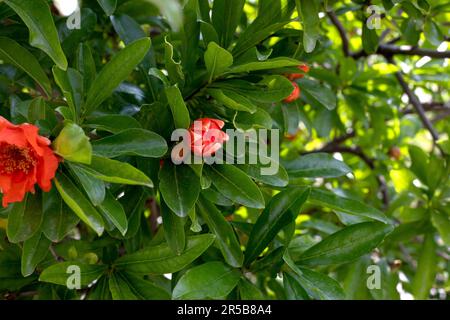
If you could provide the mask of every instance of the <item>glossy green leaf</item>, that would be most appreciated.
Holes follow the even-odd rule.
[[[191,121],[190,119],[189,112],[184,101],[179,88],[175,85],[176,86],[166,87],[165,92],[173,117],[176,128],[182,128],[187,129],[189,126]]]
[[[128,227],[128,221],[124,209],[118,200],[112,195],[110,191],[106,190],[106,195],[104,200],[98,207],[100,211],[107,220],[111,221],[114,226],[119,230],[122,235],[126,234]]]
[[[280,230],[293,221],[294,221],[302,206],[308,198],[310,191],[309,189],[297,188],[293,189],[289,189],[276,195],[261,214],[253,227],[246,247],[245,256],[245,265],[248,265],[253,262],[275,237]]]
[[[329,110],[332,110],[336,108],[337,104],[336,94],[330,89],[326,86],[315,81],[309,79],[304,78],[296,80],[301,89],[302,95],[308,103],[316,104],[325,108]]]
[[[93,155],[90,166],[79,165],[85,172],[97,179],[112,183],[132,185],[140,185],[149,187],[153,187],[152,181],[145,174],[128,163],[97,156]]]
[[[290,177],[299,178],[299,177],[308,178],[314,178],[318,177],[329,178],[339,177],[347,174],[351,172],[351,169],[342,161],[337,160],[329,154],[325,153],[314,153],[298,157],[298,159],[283,163]]]
[[[412,283],[412,292],[415,298],[416,299],[423,300],[429,298],[430,292],[434,282],[436,274],[437,260],[436,249],[436,244],[433,238],[433,234],[427,234],[424,239],[424,243],[422,247],[418,261],[417,269],[414,276]]]
[[[168,207],[164,201],[161,201],[161,215],[163,223],[164,235],[168,244],[175,253],[180,254],[184,251],[186,244],[185,224],[187,219],[178,216]]]
[[[210,89],[206,92],[219,102],[223,104],[227,107],[234,110],[247,112],[252,113],[256,112],[257,108],[255,104],[253,104],[250,100],[236,92],[230,90]]]
[[[291,273],[290,274],[300,285],[307,293],[311,298],[318,300],[341,300],[345,299],[345,294],[338,282],[332,278],[324,274],[314,271],[305,268],[299,267],[301,274],[297,274]]]
[[[263,61],[255,62],[251,62],[239,65],[235,65],[230,69],[229,73],[238,73],[256,71],[272,69],[287,67],[294,67],[299,65],[300,63],[298,60],[284,57],[280,57],[278,58],[270,59]]]
[[[84,43],[80,43],[77,49],[75,62],[75,66],[78,71],[83,77],[83,83],[84,91],[87,92],[90,88],[96,77],[96,68],[93,56],[92,55],[92,51],[88,45]]]
[[[104,230],[104,223],[101,216],[98,212],[71,180],[66,176],[60,172],[55,179],[55,184],[61,196],[65,202],[74,212],[77,216],[91,228],[100,236]]]
[[[264,208],[265,204],[261,192],[258,187],[245,173],[233,166],[228,164],[221,164],[223,165],[205,166],[204,171],[211,180],[220,193],[221,193],[226,197],[238,203],[254,208]]]
[[[173,85],[177,84],[183,88],[185,80],[185,76],[183,72],[181,62],[179,61],[175,61],[174,54],[174,48],[172,44],[168,40],[166,36],[164,45],[165,51],[164,59],[166,68],[168,73],[168,77]]]
[[[214,42],[210,42],[205,53],[204,58],[206,67],[208,72],[210,76],[210,81],[223,73],[228,70],[228,69],[233,63],[233,56],[227,50],[222,48]]]
[[[300,0],[296,0],[297,7],[299,15],[302,19],[303,25],[303,44],[305,52],[309,53],[314,51],[318,39],[320,34],[320,28],[319,26],[320,22],[319,17],[319,7],[316,1]]]
[[[369,253],[381,243],[388,233],[393,231],[393,226],[379,222],[362,222],[364,223],[354,224],[332,234],[317,244],[308,249],[300,256],[299,263],[311,266],[343,263],[351,261],[365,254]]]
[[[442,239],[446,245],[450,245],[450,219],[448,215],[447,214],[443,212],[433,211],[431,215],[431,220],[434,226],[438,231]]]
[[[172,295],[173,299],[180,300],[204,299],[206,298],[217,299],[226,297],[237,284],[241,274],[236,270],[220,262],[209,262],[198,266],[197,266],[187,271],[180,279],[174,289]]]
[[[157,246],[149,246],[134,253],[125,255],[120,258],[115,262],[115,266],[119,269],[123,269],[130,272],[138,274],[157,274],[174,273],[184,268],[196,259],[214,242],[215,238],[212,234],[204,234],[202,235],[188,237],[185,250],[182,254],[178,255],[166,244],[162,244]]]
[[[53,142],[53,148],[57,154],[65,159],[70,161],[88,164],[91,162],[92,152],[92,147],[88,137],[84,133],[83,129],[76,124],[71,122],[67,122],[56,139]]]
[[[41,229],[47,238],[48,238],[54,242],[60,242],[79,222],[79,218],[75,215],[73,213],[60,196],[56,188],[53,188],[48,192],[43,193],[43,212],[44,216]]]
[[[132,117],[124,115],[119,115],[115,114],[113,115],[107,115],[89,118],[83,123],[83,126],[101,131],[106,131],[112,133],[118,133],[123,130],[135,128],[141,128],[140,124],[137,120]]]
[[[22,201],[11,204],[11,208],[8,216],[7,235],[10,242],[15,243],[28,240],[38,231],[41,224],[43,215],[42,212],[42,200],[40,192],[34,195],[28,193]]]
[[[45,72],[42,68],[35,56],[26,49],[13,40],[5,37],[0,37],[0,58],[5,62],[13,65],[21,69],[25,72],[39,84],[45,92],[47,96],[51,96],[51,85],[49,80]]]
[[[211,231],[216,235],[216,241],[227,263],[234,267],[242,267],[244,257],[240,245],[239,240],[237,239],[233,229],[229,222],[227,222],[221,212],[210,202],[202,197],[198,204],[198,211],[203,219],[206,223]]]
[[[85,113],[88,114],[92,113],[103,101],[111,95],[116,87],[131,74],[134,69],[142,60],[150,49],[151,43],[150,38],[144,38],[135,41],[116,54],[101,70],[88,92],[85,105]]]
[[[31,238],[25,241],[24,242],[22,251],[21,268],[22,276],[26,277],[32,274],[37,266],[46,256],[49,252],[51,241],[46,238],[42,232],[38,232]]]
[[[169,208],[176,214],[181,217],[186,217],[195,205],[200,191],[200,179],[190,167],[186,165],[174,165],[170,163],[165,163],[159,174],[160,182],[159,187],[161,194]]]
[[[51,12],[47,3],[43,0],[36,0],[31,2],[27,0],[5,0],[5,3],[11,7],[21,18],[28,27],[30,34],[29,40],[31,45],[44,51],[61,69],[65,70],[68,66],[66,58],[62,50]]]
[[[39,281],[51,283],[64,286],[67,286],[68,283],[72,284],[71,280],[71,276],[73,277],[78,269],[78,267],[80,272],[79,274],[80,284],[82,288],[86,287],[94,281],[100,278],[104,274],[108,267],[109,266],[103,265],[93,265],[89,264],[81,263],[77,261],[68,261],[55,264],[47,268],[40,274]]]
[[[81,185],[92,203],[97,206],[103,202],[105,198],[105,183],[88,174],[82,167],[71,164],[68,164],[73,174]]]
[[[167,142],[160,136],[153,132],[142,129],[127,129],[115,134],[92,142],[93,150],[94,154],[108,158],[114,158],[120,156],[127,155],[147,157],[161,157],[167,152]]]
[[[102,8],[106,14],[106,15],[111,16],[114,12],[116,8],[117,4],[117,0],[97,0],[97,1]]]
[[[341,211],[353,215],[368,218],[386,223],[390,221],[381,211],[360,201],[348,198],[341,197],[329,191],[313,188],[310,195],[309,201],[315,204],[324,206],[330,208],[334,210]]]
[[[244,0],[217,0],[213,2],[212,14],[211,15],[212,24],[217,32],[218,36],[220,40],[220,45],[225,48],[229,46],[233,38],[236,29],[240,20],[245,2]]]
[[[55,66],[51,69],[56,82],[60,88],[69,106],[74,114],[79,115],[81,110],[84,96],[83,80],[83,76],[75,69],[69,68],[65,71]]]
[[[120,272],[115,274],[114,275],[113,285],[114,286],[110,287],[113,294],[113,298],[116,299],[126,298],[128,297],[134,300],[138,299],[141,300],[166,300],[170,299],[170,296],[165,290],[151,282],[133,274],[124,272]],[[111,279],[110,282],[111,285]]]

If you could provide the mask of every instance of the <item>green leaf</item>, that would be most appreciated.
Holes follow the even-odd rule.
[[[177,85],[169,87],[165,87],[165,93],[170,106],[176,128],[182,128],[187,129],[190,125],[191,120],[190,119],[189,112],[184,101],[181,93]]]
[[[104,200],[98,207],[101,213],[119,230],[122,235],[126,235],[128,228],[128,221],[124,209],[119,201],[115,199],[115,198],[108,189]]]
[[[260,1],[259,6],[258,15],[254,21],[240,34],[237,43],[233,49],[233,53],[235,57],[239,56],[251,48],[270,37],[274,33],[279,30],[291,20],[292,13],[295,6],[295,1]]]
[[[181,27],[183,22],[182,8],[178,0],[145,0],[151,3],[158,7],[161,12],[162,16],[166,17],[170,25],[174,31],[178,31]]]
[[[412,292],[415,298],[415,299],[424,300],[429,298],[430,291],[435,281],[437,262],[437,257],[436,253],[437,247],[435,242],[433,233],[425,234],[424,242],[418,260],[417,270],[416,271],[412,283]]]
[[[101,216],[89,201],[85,197],[82,193],[66,175],[59,173],[55,179],[55,184],[61,196],[65,202],[75,213],[78,217],[96,232],[99,236],[103,233],[104,229],[104,223]]]
[[[271,129],[273,121],[269,113],[267,113],[263,108],[257,108],[255,112],[251,114],[247,112],[237,112],[233,120],[233,123],[236,128],[245,131],[253,128],[256,129],[260,128]]]
[[[176,254],[180,254],[184,251],[186,244],[185,224],[187,219],[178,216],[168,207],[164,201],[161,201],[161,216],[163,221],[164,235],[169,246]]]
[[[128,45],[122,50],[119,52],[105,65],[97,76],[94,82],[88,91],[85,106],[85,114],[89,114],[95,110],[101,103],[111,95],[116,87],[129,76],[134,69],[142,60],[150,49],[151,43],[150,38],[144,38],[135,41]]]
[[[212,13],[211,20],[212,18],[212,23],[219,37],[220,41],[220,45],[225,48],[229,46],[233,38],[236,29],[239,23],[242,14],[245,1],[243,0],[215,0],[213,3]]]
[[[176,62],[174,59],[174,49],[172,44],[168,41],[166,36],[164,45],[165,49],[165,53],[164,57],[165,61],[165,66],[167,70],[169,78],[170,79],[172,84],[177,84],[182,87],[184,86],[185,78],[182,68],[181,62],[180,61]]]
[[[42,97],[38,97],[34,99],[33,99],[29,105],[28,112],[28,119],[31,123],[35,123],[40,120],[45,120],[47,111],[47,107],[45,102],[43,98]]]
[[[83,168],[69,163],[68,165],[71,170],[74,174],[74,175],[80,183],[92,203],[97,206],[104,201],[105,195],[105,185],[103,181],[99,180],[92,176],[87,173]]]
[[[243,262],[244,257],[238,240],[230,223],[226,221],[221,212],[210,202],[202,197],[198,204],[199,212],[211,231],[216,235],[216,241],[227,263],[234,267],[241,267]]]
[[[443,212],[433,211],[431,215],[431,220],[433,225],[438,231],[443,241],[446,245],[450,245],[450,220],[447,214]]]
[[[5,37],[0,37],[0,58],[6,63],[11,64],[27,73],[28,75],[40,85],[46,94],[46,95],[50,97],[52,91],[50,82],[45,72],[40,65],[38,59],[26,49],[13,40]]]
[[[11,7],[21,18],[27,26],[30,33],[29,40],[31,45],[44,51],[61,69],[65,70],[68,65],[67,60],[61,47],[56,28],[48,4],[43,0],[27,1],[29,0],[5,0],[5,3]]]
[[[214,27],[209,23],[205,21],[200,21],[200,27],[203,40],[206,45],[211,42],[220,43],[219,37]]]
[[[77,262],[79,261],[68,261],[66,262],[58,263],[50,266],[44,270],[39,277],[39,281],[51,283],[59,285],[66,286],[71,281],[70,277],[76,274],[69,267],[74,266],[80,268],[80,283],[82,288],[86,287],[94,281],[100,278],[104,274],[108,267],[109,266],[103,265],[93,265]]]
[[[283,275],[283,282],[286,295],[287,299],[290,300],[308,300],[309,298],[308,294],[307,293],[304,288],[300,285],[299,281],[295,278],[299,277],[289,272],[284,272]]]
[[[256,259],[259,255],[285,226],[294,221],[302,206],[308,198],[310,189],[296,188],[294,189],[290,189],[281,192],[274,197],[259,217],[253,227],[246,247],[245,256],[245,265],[248,265]]]
[[[333,91],[326,86],[322,85],[315,81],[308,79],[304,78],[302,79],[298,79],[297,82],[300,88],[301,88],[302,94],[308,103],[316,104],[325,108],[331,110],[335,109],[337,104],[336,95]]]
[[[290,177],[299,178],[314,178],[318,177],[327,178],[333,178],[345,175],[351,172],[351,170],[344,162],[337,160],[329,154],[325,153],[314,153],[302,156],[292,161],[285,162],[284,165]]]
[[[272,166],[278,166],[278,172],[274,174],[269,175],[264,174],[260,171],[265,167],[258,164],[253,165],[247,164],[239,164],[235,166],[244,172],[257,181],[264,183],[271,186],[280,187],[284,187],[288,185],[289,179],[288,175],[284,167],[277,163],[274,159]]]
[[[170,299],[170,295],[162,288],[147,280],[145,280],[138,276],[128,273],[123,272],[119,272],[112,275],[116,278],[113,281],[113,285],[111,288],[111,279],[110,282],[110,287],[113,294],[113,298],[117,300],[123,299],[128,297],[133,300],[139,299],[140,300],[166,300]]]
[[[230,52],[222,48],[214,42],[210,42],[204,55],[205,64],[209,75],[210,82],[215,78],[220,75],[227,71],[229,67],[233,64],[233,57]]]
[[[49,252],[51,241],[46,238],[43,233],[39,232],[29,239],[24,242],[22,251],[21,268],[22,276],[26,277],[32,274],[37,266],[46,256]]]
[[[296,0],[297,8],[300,17],[301,17],[303,24],[303,43],[304,49],[306,53],[311,53],[315,49],[317,41],[320,35],[320,27],[319,10],[317,2],[308,0]]]
[[[226,197],[240,204],[253,208],[264,208],[265,204],[264,199],[257,185],[243,172],[234,166],[227,164],[207,166],[203,170],[211,180],[220,193],[221,193]]]
[[[368,54],[371,54],[376,53],[379,43],[379,38],[377,34],[375,29],[369,29],[367,25],[367,23],[363,23],[362,34],[362,43],[364,51]]]
[[[7,235],[10,242],[16,243],[28,240],[38,231],[42,221],[42,202],[40,193],[33,195],[28,192],[22,201],[11,204],[11,208],[8,216]]]
[[[160,182],[159,187],[161,194],[169,208],[176,214],[181,217],[186,217],[195,205],[200,191],[200,179],[190,167],[186,165],[174,165],[168,162],[166,162],[160,172],[159,175]]]
[[[364,203],[354,199],[346,198],[341,197],[331,192],[314,188],[313,188],[311,192],[309,200],[314,204],[318,205],[322,205],[331,209],[344,212],[352,215],[369,218],[371,219],[380,221],[385,223],[389,223],[389,219],[384,215],[384,213],[373,207],[369,206]]]
[[[84,43],[80,43],[76,53],[75,66],[79,73],[81,73],[83,77],[83,88],[86,93],[90,88],[95,79],[96,75],[96,68],[95,64],[90,47]]]
[[[120,273],[112,273],[109,277],[109,287],[112,297],[113,300],[137,300],[136,296],[128,285],[126,281],[122,278]]]
[[[423,184],[428,185],[428,178],[427,180],[428,173],[428,169],[429,157],[422,149],[418,147],[413,145],[408,145],[408,149],[411,160],[411,165],[410,169],[420,180]]]
[[[273,69],[287,67],[297,67],[300,63],[298,60],[290,58],[284,57],[277,57],[279,58],[269,59],[264,61],[252,62],[247,63],[233,66],[229,71],[229,73],[238,73],[256,71]]]
[[[310,266],[336,264],[349,262],[365,254],[369,253],[380,244],[387,234],[393,231],[393,226],[378,222],[364,222],[349,226],[332,234],[317,244],[307,250],[300,256],[299,263]]]
[[[324,274],[310,270],[305,268],[299,267],[301,274],[294,273],[290,273],[291,277],[295,279],[299,283],[302,288],[304,288],[308,295],[314,299],[321,300],[341,300],[345,299],[345,294],[337,281],[331,278]]]
[[[217,261],[215,262],[209,262],[193,268],[189,270],[180,278],[175,287],[172,294],[172,298],[178,300],[184,300],[203,299],[207,298],[216,299],[225,298],[237,284],[240,278],[240,274],[237,270]]]
[[[44,216],[41,229],[47,238],[48,238],[54,242],[59,242],[78,224],[79,220],[77,216],[72,213],[60,196],[56,188],[53,188],[48,192],[43,193],[43,212]]]
[[[132,185],[140,185],[149,187],[153,187],[152,181],[145,174],[128,163],[97,156],[93,155],[90,166],[76,165],[83,168],[84,171],[94,177],[101,180],[112,183]]]
[[[68,104],[71,109],[73,114],[79,115],[81,110],[84,96],[83,80],[83,76],[75,69],[69,68],[65,71],[55,66],[54,66],[52,70],[54,77],[56,82],[60,88]]]
[[[223,104],[227,107],[234,110],[247,112],[252,113],[256,112],[257,108],[255,104],[254,104],[249,100],[245,97],[236,92],[230,90],[210,89],[206,91],[215,99]]]
[[[117,0],[97,0],[97,1],[102,8],[106,14],[106,15],[111,16],[114,12],[116,8],[117,4]]]
[[[118,133],[123,130],[135,128],[141,128],[140,124],[135,118],[124,115],[114,114],[112,115],[105,115],[92,118],[88,119],[84,122],[83,121],[83,126],[101,131],[106,131],[112,133]]]
[[[89,139],[85,134],[82,128],[76,124],[71,122],[67,122],[56,139],[53,142],[53,148],[56,153],[65,159],[70,161],[88,164],[91,162],[92,152],[92,147],[89,141]]]
[[[120,156],[127,155],[147,157],[155,157],[153,158],[162,157],[167,151],[167,143],[162,137],[155,133],[144,129],[127,129],[116,134],[91,142],[94,150],[94,154],[109,158],[114,158]]]
[[[166,243],[156,246],[149,246],[131,254],[125,255],[115,261],[115,267],[137,274],[157,274],[174,273],[184,268],[196,259],[214,242],[215,238],[212,234],[203,234],[201,235],[188,237],[185,251],[179,255],[173,252],[173,251]]]
[[[259,288],[248,280],[243,277],[239,281],[238,285],[240,298],[242,300],[265,300],[263,293],[261,292]]]

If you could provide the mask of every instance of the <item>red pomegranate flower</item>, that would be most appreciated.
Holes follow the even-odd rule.
[[[54,177],[58,166],[58,159],[49,146],[51,142],[46,138],[38,135],[38,129],[35,125],[28,124],[14,125],[4,118],[0,116],[0,191],[3,195],[2,202],[3,207],[7,207],[9,203],[18,202],[22,201],[26,193],[35,191],[34,186],[37,183],[43,191],[49,192],[51,188],[51,181]]]
[[[291,82],[294,87],[294,88],[292,92],[288,97],[283,100],[286,103],[290,103],[296,100],[300,97],[300,93],[301,93],[299,86],[295,82],[291,81]]]
[[[287,78],[292,81],[297,79],[302,78],[304,77],[304,73],[308,73],[310,69],[306,64],[300,64],[297,68],[302,71],[304,72],[302,73],[293,73],[286,75]]]
[[[221,131],[224,125],[223,121],[216,119],[206,118],[197,119],[190,127],[189,130],[191,141],[191,149],[196,155],[201,156],[210,156],[220,149],[225,141],[228,141],[229,137],[225,132]]]

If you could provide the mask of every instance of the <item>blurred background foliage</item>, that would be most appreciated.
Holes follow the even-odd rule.
[[[255,285],[243,281],[228,297],[275,299],[330,298],[366,299],[450,299],[450,189],[449,176],[450,132],[449,73],[450,2],[439,0],[401,0],[245,1],[239,9],[239,1],[231,1],[229,19],[236,23],[236,32],[219,36],[219,44],[233,53],[235,60],[246,61],[243,37],[256,39],[254,52],[260,61],[280,57],[294,58],[310,66],[309,75],[297,81],[302,91],[300,99],[290,105],[278,103],[266,107],[276,125],[283,133],[281,155],[291,185],[311,185],[318,188],[332,190],[337,198],[320,199],[320,194],[306,204],[295,220],[295,236],[288,244],[288,253],[294,261],[314,244],[345,227],[371,220],[365,217],[348,214],[340,197],[358,200],[385,213],[396,227],[374,251],[347,263],[315,265],[313,275],[302,269],[312,284],[312,288],[295,287],[297,283],[304,283],[284,263],[275,246],[247,276]],[[81,12],[81,30],[68,30],[65,18],[53,7],[55,22],[63,51],[70,61],[75,61],[80,41],[90,46],[97,69],[133,40],[145,36],[151,37],[152,47],[137,72],[127,78],[98,109],[98,113],[134,116],[143,126],[167,138],[172,130],[165,122],[168,115],[155,107],[162,89],[161,76],[148,76],[147,70],[152,67],[167,70],[167,50],[172,44],[175,49],[173,62],[180,60],[185,74],[176,83],[186,82],[182,92],[191,113],[200,117],[205,112],[226,117],[227,113],[198,93],[201,57],[207,46],[206,37],[218,37],[210,28],[220,24],[219,19],[204,12],[185,9],[194,2],[127,0],[107,1],[83,0]],[[22,101],[42,95],[29,77],[9,64],[0,64],[0,113],[17,122],[24,121],[20,108]],[[113,259],[115,254],[101,250],[111,239],[95,240],[91,233],[82,241],[69,240],[54,245],[53,254],[69,260],[77,257],[88,263]],[[5,3],[0,3],[0,37],[9,37],[22,44],[37,57],[45,70],[51,70],[54,62],[41,51],[28,45],[28,29]],[[27,298],[38,289],[40,298],[73,298],[86,295],[89,290],[78,293],[53,285],[36,289],[36,275],[13,282],[15,286],[3,289],[6,298]],[[232,205],[224,199],[216,199],[216,204],[235,228],[242,244],[248,239],[248,224],[258,220],[261,210]],[[314,168],[317,152],[330,154],[350,167],[351,172],[341,176],[331,172],[320,172],[321,178],[303,171],[298,159],[309,158]],[[381,289],[368,289],[367,283],[369,265],[378,265],[381,271]],[[184,39],[191,18],[208,22],[200,22],[202,39]],[[254,22],[261,17],[266,19],[264,27],[274,29],[260,38]],[[153,276],[148,278],[167,290],[171,285],[165,278]],[[47,103],[57,107],[60,103],[61,95],[55,90]],[[335,279],[344,291],[337,290],[324,275]],[[279,245],[290,231],[278,233],[276,241]],[[130,240],[125,246],[131,251],[140,246]],[[0,221],[0,233],[6,228],[6,215]],[[154,206],[150,203],[145,212],[147,218]],[[215,250],[206,259],[214,260]],[[209,5],[208,1],[199,1],[204,7]],[[132,161],[145,171],[144,165]],[[7,248],[5,241],[0,248]]]

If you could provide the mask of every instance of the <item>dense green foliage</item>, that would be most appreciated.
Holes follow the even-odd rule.
[[[49,0],[0,0],[0,115],[15,124],[32,123],[51,141],[53,150],[62,159],[50,192],[28,193],[24,199],[0,210],[0,298],[12,299],[397,299],[410,297],[447,299],[450,291],[450,171],[449,38],[450,2],[435,0],[313,0],[82,0],[79,28],[69,28],[78,18],[61,16]],[[280,130],[280,166],[276,175],[261,175],[261,164],[171,164],[172,130],[188,127],[198,118],[222,119],[226,129]],[[286,75],[297,72],[299,64],[307,64],[311,70],[296,81],[301,91],[300,99],[288,104],[284,100],[294,89]]]

